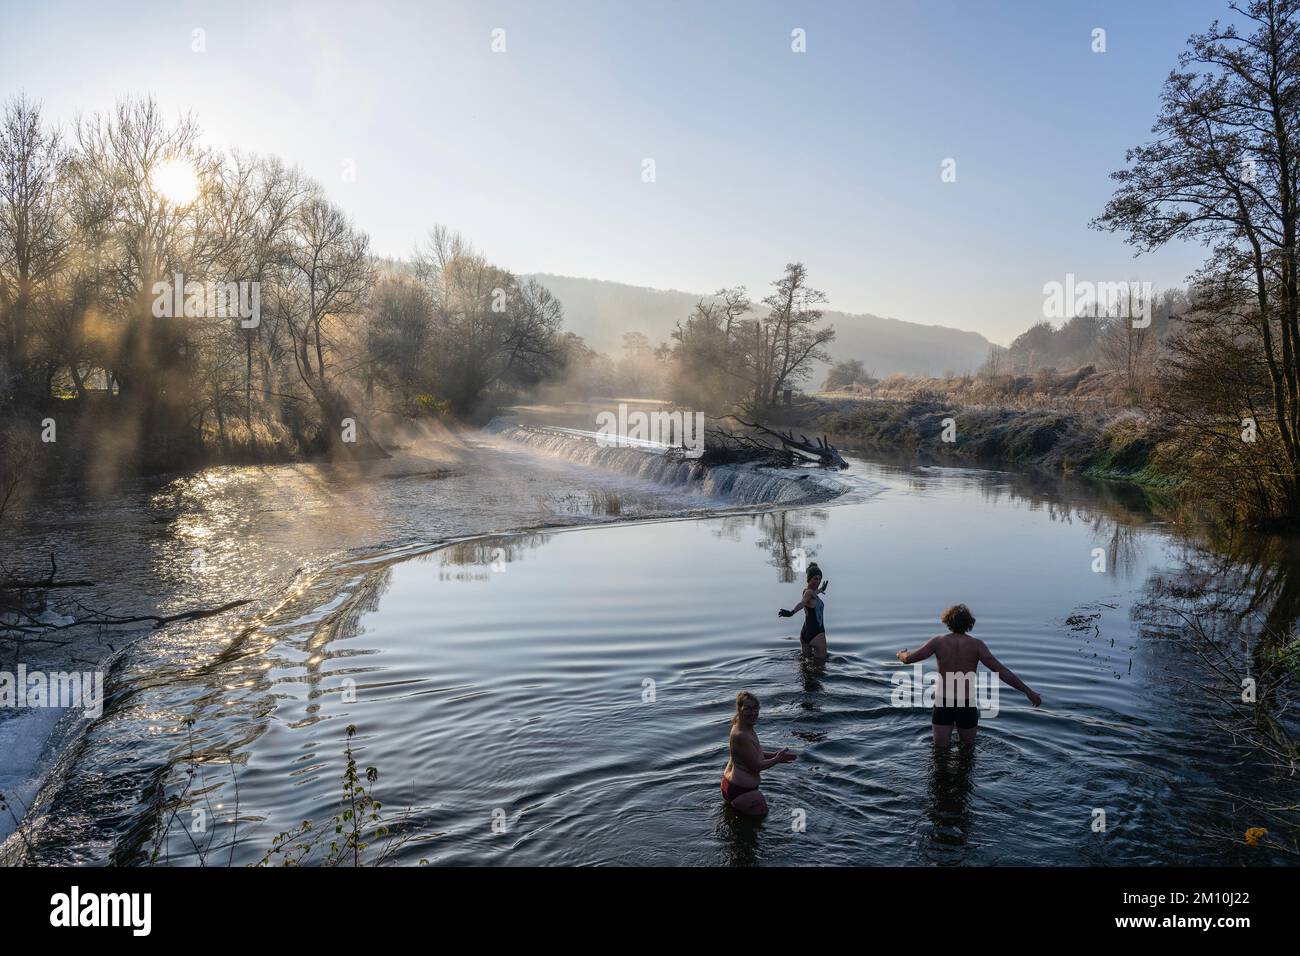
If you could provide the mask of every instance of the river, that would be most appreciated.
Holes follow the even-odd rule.
[[[45,863],[252,863],[304,819],[326,825],[339,806],[346,726],[354,725],[357,764],[378,768],[374,790],[405,840],[390,847],[393,863],[536,865],[1220,864],[1281,862],[1272,852],[1229,839],[1261,821],[1236,795],[1294,801],[1294,792],[1253,749],[1230,746],[1221,703],[1195,690],[1202,662],[1157,624],[1171,585],[1197,572],[1208,552],[1161,519],[1139,492],[1116,485],[995,471],[916,466],[855,457],[840,474],[687,474],[629,449],[595,451],[581,436],[506,428],[470,436],[444,464],[411,454],[343,469],[309,465],[213,469],[185,478],[139,483],[88,504],[83,491],[54,489],[25,515],[11,546],[29,563],[51,550],[66,556],[60,570],[105,581],[95,598],[116,608],[176,608],[252,596],[245,611],[136,634],[107,633],[75,649],[23,647],[30,667],[104,658],[109,692],[102,717],[0,711],[1,786],[32,806],[22,831],[5,845],[23,859]],[[896,704],[904,669],[893,654],[940,632],[939,613],[959,600],[975,611],[977,636],[1045,698],[1038,711],[1004,685],[973,754],[933,755],[927,710]],[[718,789],[734,695],[745,688],[761,697],[764,747],[790,746],[800,757],[763,775],[771,815],[758,825],[723,808]],[[814,664],[800,657],[797,624],[775,614],[799,599],[799,569],[813,559],[825,570],[829,660]]]

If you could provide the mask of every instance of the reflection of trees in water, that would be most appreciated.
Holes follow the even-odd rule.
[[[1296,623],[1300,615],[1300,541],[1278,537],[1222,532],[1209,534],[1202,540],[1184,540],[1174,568],[1152,574],[1131,613],[1146,635],[1168,641],[1184,652],[1193,665],[1191,677],[1176,677],[1213,706],[1212,720],[1236,746],[1245,745],[1268,758],[1285,775],[1292,778],[1300,767],[1300,750],[1294,741],[1297,674],[1289,656],[1296,651]],[[1233,795],[1256,816],[1273,821],[1267,846],[1287,854],[1300,855],[1300,806],[1271,805],[1250,794]]]
[[[1224,533],[1197,540],[1183,539],[1173,568],[1153,575],[1147,583],[1142,601],[1135,606],[1134,616],[1153,627],[1186,627],[1190,618],[1207,639],[1235,652],[1235,666],[1252,669],[1257,678],[1277,662],[1278,653],[1295,638],[1295,627],[1300,615],[1300,541],[1271,536]]]
[[[378,653],[372,650],[356,650],[343,647],[330,649],[335,641],[346,641],[362,633],[362,621],[368,614],[377,613],[380,601],[392,585],[392,565],[386,565],[367,574],[352,598],[344,603],[338,611],[316,626],[303,649],[308,652],[304,664],[309,703],[305,708],[306,717],[290,726],[304,726],[319,720],[320,706],[317,699],[328,693],[342,693],[346,686],[343,681],[354,680],[370,668],[356,666],[324,670],[328,661],[356,655]],[[362,689],[358,681],[357,692]]]
[[[1020,503],[1030,511],[1044,513],[1054,522],[1073,524],[1078,521],[1090,527],[1098,544],[1106,553],[1106,572],[1111,575],[1128,574],[1136,567],[1140,553],[1141,532],[1147,528],[1154,517],[1173,517],[1173,503],[1134,484],[1055,475],[1043,471],[1009,472],[972,470],[960,472],[961,480],[972,484],[984,500],[992,504]],[[911,470],[902,476],[910,488],[920,493],[931,493],[955,477],[951,470]]]
[[[1174,517],[1174,503],[1135,484],[1056,475],[1045,471],[992,471],[955,469],[946,467],[918,468],[912,466],[889,474],[917,494],[932,494],[955,481],[974,488],[985,501],[995,505],[1007,503],[1020,504],[1032,512],[1042,512],[1055,522],[1074,524],[1077,520],[1089,526],[1106,553],[1108,574],[1129,573],[1136,565],[1139,554],[1140,531],[1148,526],[1154,517]]]
[[[1095,513],[1089,518],[1095,539],[1102,547],[1105,553],[1106,561],[1105,567],[1107,575],[1116,576],[1122,571],[1127,577],[1136,566],[1141,552],[1140,544],[1143,525],[1136,523],[1125,523]]]
[[[1167,505],[1162,499],[1133,484],[1057,476],[1042,472],[979,472],[976,481],[981,496],[990,503],[1021,502],[1032,512],[1043,512],[1054,522],[1073,524],[1078,521],[1090,527],[1095,539],[1106,555],[1106,573],[1110,575],[1129,574],[1136,567],[1140,553],[1140,534]]]
[[[818,535],[816,525],[825,524],[829,513],[824,509],[798,509],[794,510],[731,516],[722,519],[714,534],[727,540],[740,540],[744,528],[755,527],[760,532],[755,545],[769,553],[768,563],[779,569],[779,580],[785,584],[802,579],[802,569],[816,556],[817,548],[809,543]]]
[[[439,571],[439,580],[485,580],[495,571],[503,570],[505,566],[522,560],[526,552],[539,548],[551,539],[551,534],[535,532],[476,538],[448,545],[433,554],[441,569],[460,569]]]
[[[956,481],[975,487],[985,500],[997,504],[1005,501],[1026,503],[1031,511],[1044,511],[1052,520],[1071,523],[1077,518],[1092,520],[1097,514],[1125,524],[1141,525],[1154,517],[1173,517],[1175,503],[1161,494],[1131,483],[1090,479],[1085,477],[1055,474],[1042,470],[1006,471],[956,468],[952,466],[917,467],[913,464],[885,467],[890,479],[917,493],[932,493]]]
[[[1167,511],[1170,503],[1134,484],[1058,476],[1042,472],[979,472],[977,484],[983,498],[994,503],[1005,501],[1025,503],[1031,511],[1041,511],[1054,521],[1071,524],[1077,519],[1096,525],[1103,519],[1129,527],[1139,527]]]

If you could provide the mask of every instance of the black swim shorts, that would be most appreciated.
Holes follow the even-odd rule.
[[[959,729],[971,729],[977,727],[979,715],[978,708],[973,706],[934,706],[932,714],[932,724],[940,726],[951,726],[955,724]]]

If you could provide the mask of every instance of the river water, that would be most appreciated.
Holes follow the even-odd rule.
[[[349,724],[358,765],[378,768],[374,791],[405,842],[388,844],[391,861],[406,864],[1219,864],[1283,862],[1267,848],[1246,848],[1239,834],[1264,822],[1241,798],[1294,801],[1294,786],[1224,732],[1225,707],[1203,690],[1202,658],[1169,631],[1162,604],[1218,556],[1172,532],[1141,495],[1118,486],[991,471],[900,465],[856,458],[838,475],[705,475],[590,449],[579,437],[506,429],[475,436],[437,468],[416,457],[344,470],[317,467],[229,468],[139,487],[88,507],[79,493],[54,491],[27,515],[13,543],[29,561],[50,550],[73,556],[65,570],[109,581],[98,598],[119,608],[174,608],[253,596],[244,612],[130,636],[109,632],[78,653],[107,658],[109,699],[100,719],[0,712],[7,788],[33,807],[7,849],[39,863],[256,863],[278,835],[308,819],[333,832]],[[972,754],[933,755],[928,710],[898,705],[896,652],[938,633],[940,612],[961,600],[977,615],[976,634],[1045,699],[1039,711],[1005,686]],[[735,693],[747,688],[761,697],[764,747],[790,746],[800,757],[763,775],[771,816],[758,825],[723,808],[718,789]],[[775,615],[798,600],[802,561],[824,568],[829,659],[822,665],[801,659],[795,621]],[[1243,590],[1294,565],[1227,558]],[[77,658],[72,649],[24,647],[22,655],[48,667]]]

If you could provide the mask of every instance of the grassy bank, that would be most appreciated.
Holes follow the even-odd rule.
[[[966,406],[946,398],[919,396],[907,399],[847,397],[810,397],[786,410],[779,421],[798,430],[830,433],[844,443],[890,452],[912,454],[920,460],[939,463],[1012,465],[1135,483],[1154,490],[1168,491],[1179,487],[1179,477],[1162,461],[1161,446],[1166,437],[1142,415],[1132,411]]]

